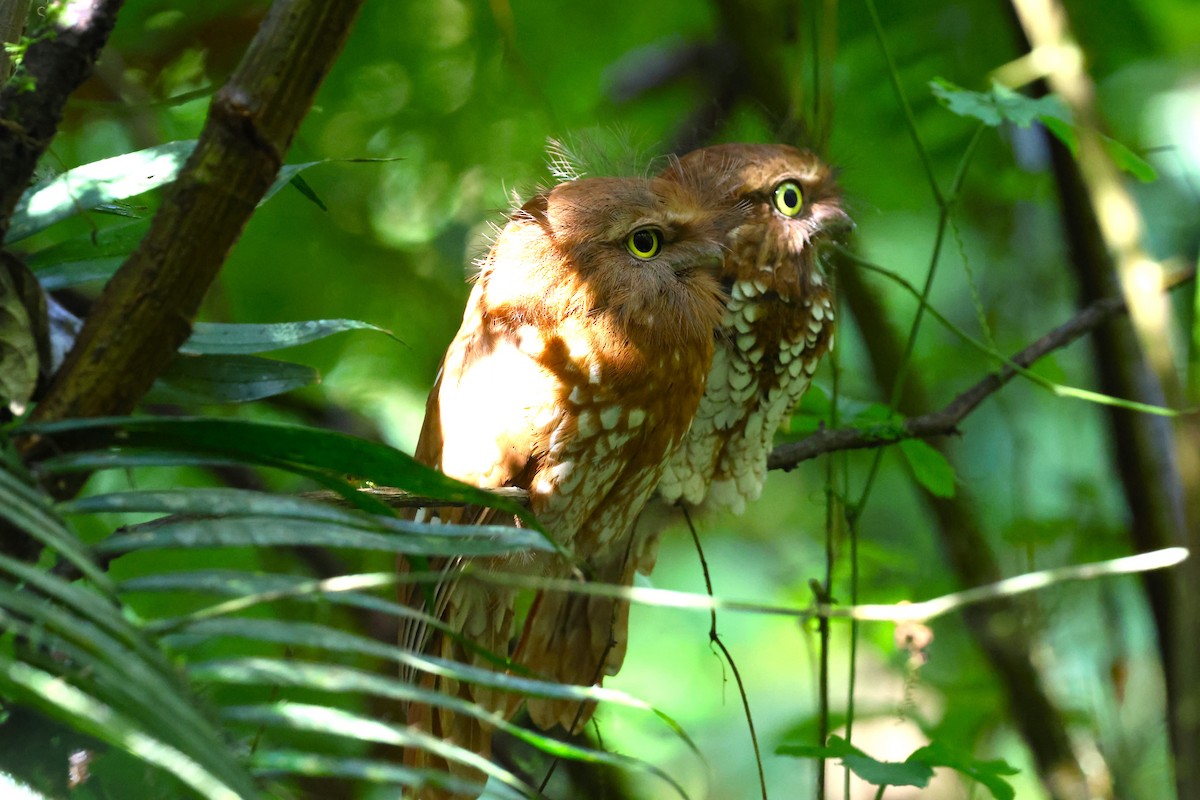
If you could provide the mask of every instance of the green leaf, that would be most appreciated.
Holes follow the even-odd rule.
[[[956,115],[978,119],[988,126],[995,127],[1006,121],[1026,128],[1036,119],[1046,116],[1064,118],[1068,116],[1067,109],[1060,99],[1052,95],[1039,98],[1032,98],[1014,91],[998,83],[994,83],[990,92],[980,92],[968,90],[941,78],[934,78],[929,84],[934,95],[946,108]]]
[[[17,529],[41,542],[45,546],[51,548],[76,568],[96,586],[110,595],[114,589],[110,579],[93,561],[83,545],[67,527],[51,506],[47,497],[21,481],[9,469],[0,469],[0,519],[5,520]]]
[[[142,732],[139,726],[108,705],[63,681],[58,676],[0,656],[0,684],[6,685],[10,693],[19,694],[50,715],[66,721],[76,728],[107,742],[114,744],[175,775],[210,800],[245,800],[259,795],[248,776],[236,782],[220,778],[181,751]]]
[[[434,786],[458,793],[465,797],[475,797],[484,789],[482,785],[446,774],[429,770],[415,770],[390,762],[329,756],[305,751],[277,750],[256,750],[249,758],[250,767],[259,774],[267,776],[286,774],[296,774],[317,777],[335,777],[352,778],[376,784],[384,783],[417,788]],[[505,788],[503,798],[525,798],[524,794],[512,794],[512,790]]]
[[[405,702],[431,703],[483,721],[553,756],[609,765],[620,768],[647,770],[671,782],[664,773],[636,759],[576,745],[516,726],[475,703],[390,677],[338,665],[263,658],[237,658],[205,662],[194,666],[191,674],[200,680],[229,684],[250,684],[321,691],[335,696],[370,695]]]
[[[30,188],[23,194],[14,211],[5,243],[11,243],[32,235],[59,221],[104,204],[138,195],[173,181],[195,146],[195,140],[173,142],[80,166]]]
[[[54,291],[94,281],[108,281],[125,261],[125,255],[91,259],[83,259],[51,265],[38,270],[36,274],[40,284],[47,292]]]
[[[200,644],[222,636],[258,642],[269,642],[297,647],[383,658],[424,673],[442,676],[482,686],[539,697],[580,702],[584,701],[608,703],[649,711],[648,704],[620,691],[601,687],[587,687],[554,683],[470,665],[432,656],[417,655],[405,648],[327,626],[315,624],[235,617],[231,618],[204,618],[193,620],[163,620],[155,626],[173,632],[170,638],[183,648],[189,641]],[[214,674],[193,665],[194,677],[212,680],[228,677],[229,673]]]
[[[14,403],[22,406],[32,397],[37,383],[42,357],[38,342],[38,325],[46,325],[44,299],[37,284],[21,261],[6,254],[0,261],[0,409]]]
[[[472,537],[412,534],[403,536],[375,533],[335,525],[329,522],[252,516],[244,517],[224,516],[213,519],[173,518],[128,527],[96,545],[96,552],[110,556],[140,550],[155,550],[167,548],[225,548],[308,547],[345,548],[412,555],[473,556],[507,555],[526,550],[535,543],[530,537],[509,536],[513,529],[505,529],[503,538],[483,536]],[[545,541],[537,536],[536,544],[541,549],[549,549]]]
[[[1078,136],[1073,125],[1067,121],[1051,115],[1043,115],[1040,120],[1046,128],[1068,148],[1073,156],[1078,156]]]
[[[321,164],[338,162],[345,163],[389,163],[404,159],[398,158],[352,158],[348,159],[325,159],[297,164],[286,165],[282,167],[277,177],[260,202],[261,206],[286,186],[290,184],[324,211],[328,209],[299,173],[310,168]]]
[[[317,165],[327,163],[333,159],[325,159],[321,160],[283,166],[275,180],[265,194],[259,205],[264,204],[286,186],[299,180],[299,172]],[[322,210],[327,210],[321,202],[310,196]],[[310,195],[301,190],[301,194]]]
[[[201,516],[206,518],[219,517],[223,519],[261,517],[267,521],[301,521],[384,535],[388,539],[395,539],[397,534],[438,539],[501,539],[507,549],[547,549],[544,537],[527,529],[498,525],[429,524],[385,515],[373,515],[337,507],[300,497],[228,488],[182,488],[170,490],[131,491],[78,498],[59,505],[62,514],[101,513],[160,513]],[[261,546],[261,542],[248,539],[242,543],[247,546]],[[389,550],[397,545],[385,544],[371,549]],[[147,524],[159,529],[170,520]],[[236,546],[236,537],[230,535],[227,539]],[[190,521],[182,518],[175,522]]]
[[[923,440],[917,439],[905,439],[898,444],[913,471],[915,477],[930,493],[938,497],[949,498],[955,495],[956,476],[953,467],[941,453]]]
[[[110,226],[60,243],[34,253],[26,260],[45,290],[50,291],[94,280],[109,278],[143,239],[150,225],[150,219],[143,219],[130,223]]]
[[[294,702],[271,705],[238,706],[222,709],[223,718],[251,724],[255,726],[279,727],[294,730],[343,737],[353,741],[372,742],[402,747],[417,747],[432,752],[449,760],[472,767],[508,786],[518,789],[523,794],[532,794],[533,790],[511,773],[484,757],[407,725],[397,725],[339,709]]]
[[[495,508],[522,517],[534,530],[545,531],[527,509],[508,499],[452,479],[393,448],[345,434],[290,424],[198,417],[163,418],[155,417],[119,417],[22,423],[14,429],[19,433],[53,437],[59,434],[86,433],[92,450],[177,450],[193,456],[220,456],[247,463],[286,469],[315,477],[322,475],[340,480],[345,474],[386,486],[405,489],[428,497]],[[357,502],[367,501],[355,492],[345,496]]]
[[[393,336],[390,331],[366,322],[348,319],[329,319],[267,324],[239,324],[195,323],[191,337],[179,349],[180,353],[207,355],[226,354],[250,354],[271,351],[295,346],[318,340],[342,332],[354,330],[371,330]]]
[[[187,355],[178,357],[171,362],[147,396],[147,401],[191,404],[248,402],[281,394],[319,382],[320,378],[316,370],[306,365],[245,355]]]
[[[1002,760],[980,761],[956,753],[938,742],[934,742],[929,745],[916,751],[909,756],[908,762],[920,762],[933,767],[949,767],[984,785],[996,800],[1015,800],[1015,790],[1002,776],[1016,775],[1020,772]]]
[[[828,745],[824,747],[804,745],[785,745],[778,747],[776,753],[809,758],[840,758],[843,764],[863,780],[875,786],[905,786],[926,787],[933,775],[933,769],[925,763],[908,761],[902,762],[887,762],[874,759],[839,736],[830,736]]]
[[[1130,174],[1142,183],[1149,183],[1158,179],[1158,173],[1151,165],[1123,144],[1116,140],[1106,136],[1102,136],[1102,141],[1109,156],[1120,169]]]
[[[452,761],[473,767],[487,774],[491,779],[522,793],[533,792],[520,779],[484,757],[408,725],[398,725],[329,707],[293,702],[268,705],[234,707],[223,709],[223,718],[259,725],[329,734],[348,738],[355,741],[367,741],[402,747],[417,747]],[[628,768],[640,767],[666,781],[683,799],[689,797],[682,786],[661,769],[635,759],[581,748],[537,734],[528,735],[515,726],[505,723],[499,715],[485,712],[490,721],[526,741],[535,740],[544,744],[551,755]]]
[[[322,210],[327,212],[328,208],[315,191],[301,175],[296,175],[290,182],[292,186]]]
[[[26,583],[20,590],[0,580],[0,605],[8,630],[36,645],[21,652],[25,659],[53,664],[60,677],[69,677],[78,689],[115,708],[142,733],[178,749],[219,774],[236,779],[240,771],[220,733],[215,730],[179,681],[174,667],[159,650],[126,620],[119,609],[83,590],[34,567],[0,556],[0,569]],[[41,654],[49,652],[61,653],[61,662],[46,661]]]
[[[912,786],[921,788],[926,787],[933,776],[933,769],[927,765],[919,762],[890,762],[880,761],[866,755],[848,754],[842,758],[843,764],[863,780],[876,786]]]

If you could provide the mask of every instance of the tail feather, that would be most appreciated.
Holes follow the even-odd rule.
[[[604,676],[616,674],[622,665],[627,647],[629,605],[627,601],[604,596],[542,591],[526,619],[523,635],[513,659],[540,676],[560,683],[587,686],[598,685]],[[544,698],[527,698],[527,710],[534,723],[544,729],[559,725],[569,732],[578,732],[590,720],[596,704]],[[596,581],[627,586],[632,578],[632,567],[621,559],[606,569],[596,570]]]
[[[437,617],[459,634],[453,635],[421,624],[420,630],[401,626],[401,647],[463,665],[495,669],[495,665],[481,651],[503,658],[507,655],[512,627],[513,590],[460,576],[440,583],[435,591]],[[438,705],[414,702],[409,704],[405,716],[408,724],[449,743],[487,758],[491,752],[492,726],[481,720]],[[513,701],[507,692],[459,680],[452,676],[405,671],[408,680],[429,691],[475,704],[486,710],[506,714]],[[404,752],[404,765],[418,768],[432,768],[481,782],[485,778],[478,770],[419,748],[410,748]],[[456,796],[439,789],[426,788],[419,797],[437,800]],[[419,607],[425,602],[418,590],[409,592],[408,602]]]

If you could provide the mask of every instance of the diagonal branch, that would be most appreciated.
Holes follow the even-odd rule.
[[[772,451],[767,468],[789,470],[801,462],[822,454],[842,450],[874,448],[912,438],[931,438],[959,433],[958,425],[987,398],[1008,383],[1017,373],[1012,364],[1025,369],[1049,353],[1062,348],[1095,329],[1108,319],[1125,310],[1126,306],[1120,297],[1109,297],[1097,301],[1068,321],[1015,354],[1000,370],[987,376],[960,394],[939,411],[906,419],[902,425],[885,430],[871,431],[855,428],[821,430],[798,441],[780,445]]]
[[[293,137],[325,75],[341,49],[362,1],[276,0],[236,71],[214,98],[196,150],[160,208],[144,240],[109,283],[86,322],[75,345],[33,415],[39,420],[129,413],[187,337],[203,297],[254,210],[277,175]]]

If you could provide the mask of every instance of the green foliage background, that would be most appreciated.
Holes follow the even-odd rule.
[[[235,323],[352,317],[386,328],[401,341],[369,332],[347,333],[282,354],[319,370],[323,382],[272,404],[208,409],[216,413],[339,427],[411,451],[438,361],[460,321],[471,264],[512,198],[548,181],[545,142],[601,129],[655,153],[669,149],[686,117],[712,100],[712,80],[699,73],[629,95],[651,66],[721,33],[717,4],[690,0],[579,2],[406,0],[369,3],[288,156],[289,164],[331,159],[303,173],[321,205],[288,187],[257,212],[205,304],[203,319]],[[956,489],[972,497],[1006,574],[1127,554],[1129,518],[1116,480],[1102,410],[1018,380],[967,420],[953,446]],[[1073,314],[1077,289],[1067,269],[1042,130],[1005,125],[984,132],[965,183],[930,302],[954,323],[1012,353]],[[1195,264],[1200,174],[1200,14],[1192,0],[1078,0],[1067,3],[1111,134],[1156,168],[1157,180],[1135,185],[1154,257]],[[1146,601],[1135,578],[1051,587],[1024,602],[1043,624],[1036,657],[1084,752],[1102,754],[1126,799],[1172,796],[1161,679]],[[97,75],[78,95],[44,166],[48,173],[199,133],[209,97],[237,62],[267,4],[225,1],[190,4],[129,0]],[[828,148],[857,226],[856,251],[920,286],[928,268],[938,214],[863,2],[836,5],[837,53],[831,69],[835,111]],[[707,613],[636,606],[626,667],[609,683],[666,710],[695,738],[704,762],[664,727],[619,712],[600,716],[604,745],[662,766],[696,797],[755,797],[753,754],[730,673],[709,646]],[[982,758],[1003,758],[1023,770],[1012,782],[1020,798],[1044,796],[991,674],[955,615],[935,622],[927,663],[913,669],[885,623],[860,626],[856,745],[880,759],[901,760],[931,737]],[[935,78],[986,91],[993,71],[1020,55],[1003,3],[978,0],[881,3],[882,26],[938,181],[947,185],[977,125],[941,106],[928,85]],[[799,607],[812,601],[809,581],[824,576],[827,464],[822,459],[770,477],[764,497],[743,515],[707,518],[698,523],[715,589],[720,597]],[[813,743],[817,652],[813,632],[786,618],[722,612],[718,625],[746,680],[773,797],[805,796],[814,779],[812,761],[770,755],[781,742]],[[860,523],[860,602],[922,600],[961,588],[940,554],[921,494],[898,451],[890,452]],[[912,364],[940,406],[995,366],[948,331],[926,319]],[[803,110],[810,101],[813,3],[772,4],[793,29],[768,31],[762,46],[784,70],[776,78]],[[859,331],[845,311],[836,348],[843,416],[888,397],[873,381]],[[703,576],[687,531],[677,526],[666,538],[652,585],[703,593]],[[1069,385],[1094,386],[1090,350],[1079,343],[1038,364],[1037,373]],[[721,140],[772,141],[772,123],[748,97],[733,107],[717,134]],[[99,475],[88,490],[212,482],[202,471]],[[116,218],[89,213],[20,244],[29,252],[115,224]],[[892,326],[906,331],[916,306],[910,297],[877,275],[865,277],[883,293]],[[151,566],[133,555],[112,564],[118,579],[165,568],[163,558],[196,567],[196,553],[157,553]],[[834,626],[834,717],[841,715],[848,656],[846,626]],[[855,452],[836,462],[856,497],[873,454]],[[1191,286],[1176,295],[1182,341],[1191,323]],[[849,562],[838,558],[833,595],[846,603]],[[968,797],[946,776],[922,797]],[[81,534],[93,540],[125,517],[98,517]],[[635,797],[670,797],[664,784],[647,777]],[[130,202],[133,213],[149,216],[159,199],[153,193]],[[820,396],[831,394],[830,364],[816,378]],[[278,476],[265,477],[274,488],[302,488]]]

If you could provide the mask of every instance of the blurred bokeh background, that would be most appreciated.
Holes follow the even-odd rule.
[[[237,323],[352,317],[390,329],[401,342],[367,332],[349,333],[281,354],[319,369],[323,381],[268,406],[217,411],[297,419],[380,439],[411,452],[440,355],[459,325],[472,264],[513,199],[548,181],[546,140],[595,135],[656,155],[711,141],[791,141],[816,146],[839,168],[859,255],[923,286],[937,239],[940,210],[909,128],[866,2],[848,2],[461,0],[369,2],[287,158],[289,163],[329,160],[303,172],[320,205],[289,186],[256,213],[205,303],[203,319]],[[1017,379],[970,416],[947,447],[956,499],[1003,576],[1128,554],[1136,548],[1105,409]],[[1051,586],[1017,603],[1029,658],[1060,715],[1078,762],[1103,797],[1174,797],[1162,669],[1150,608],[1139,579],[1120,577]],[[1079,307],[1078,278],[1070,268],[1048,136],[1042,127],[1004,124],[981,133],[943,242],[929,302],[948,320],[1003,353],[1013,353],[1071,317]],[[1172,269],[1194,267],[1200,236],[1200,9],[1193,0],[1071,0],[1064,4],[1094,85],[1103,129],[1154,168],[1154,180],[1125,179],[1141,211],[1149,254]],[[235,66],[269,4],[234,0],[188,3],[128,0],[97,74],[73,100],[45,168],[51,172],[199,133],[210,96]],[[979,758],[1002,758],[1022,771],[1012,779],[1020,799],[1049,796],[1010,712],[1010,696],[959,614],[936,620],[920,658],[898,645],[895,625],[865,622],[857,630],[854,743],[878,758],[898,761],[932,739]],[[708,642],[708,613],[640,606],[632,614],[631,648],[622,673],[610,682],[674,716],[695,740],[700,755],[647,718],[601,713],[603,745],[659,764],[698,798],[759,797],[753,751],[732,673]],[[834,535],[833,598],[849,603],[850,558],[838,498],[858,499],[875,455],[857,450],[771,474],[764,496],[741,516],[714,516],[696,521],[715,592],[724,598],[801,608],[814,600],[810,580],[825,580],[827,529]],[[1025,51],[1010,5],[998,0],[880,2],[879,24],[935,179],[946,193],[978,124],[946,109],[929,88],[936,77],[979,92]],[[815,762],[773,754],[784,742],[816,742],[820,648],[815,626],[787,617],[722,611],[716,623],[745,680],[772,798],[811,796]],[[948,561],[929,491],[892,447],[857,521],[858,602],[883,603],[927,599],[962,588],[965,576]],[[849,420],[892,394],[868,346],[887,336],[903,344],[918,304],[892,281],[847,262],[840,267],[881,303],[882,316],[861,320],[843,306],[836,353],[838,414]],[[936,320],[924,319],[910,363],[924,396],[906,394],[901,413],[935,411],[997,366]],[[651,585],[703,593],[701,564],[685,526],[668,533]],[[1096,352],[1082,341],[1039,362],[1035,372],[1061,384],[1097,389]],[[835,622],[830,646],[831,714],[835,728],[844,719],[850,658],[849,626]],[[835,395],[832,363],[826,363],[788,439],[800,436]],[[986,793],[943,770],[929,790],[891,788],[885,797],[984,797]],[[1191,357],[1194,287],[1174,293],[1170,334]],[[28,243],[33,250],[111,222],[89,214]],[[671,796],[661,781],[632,777],[638,798]],[[830,766],[831,797],[842,796],[842,769]],[[136,213],[151,213],[156,197],[135,200]],[[855,784],[853,797],[873,797],[876,789]]]

